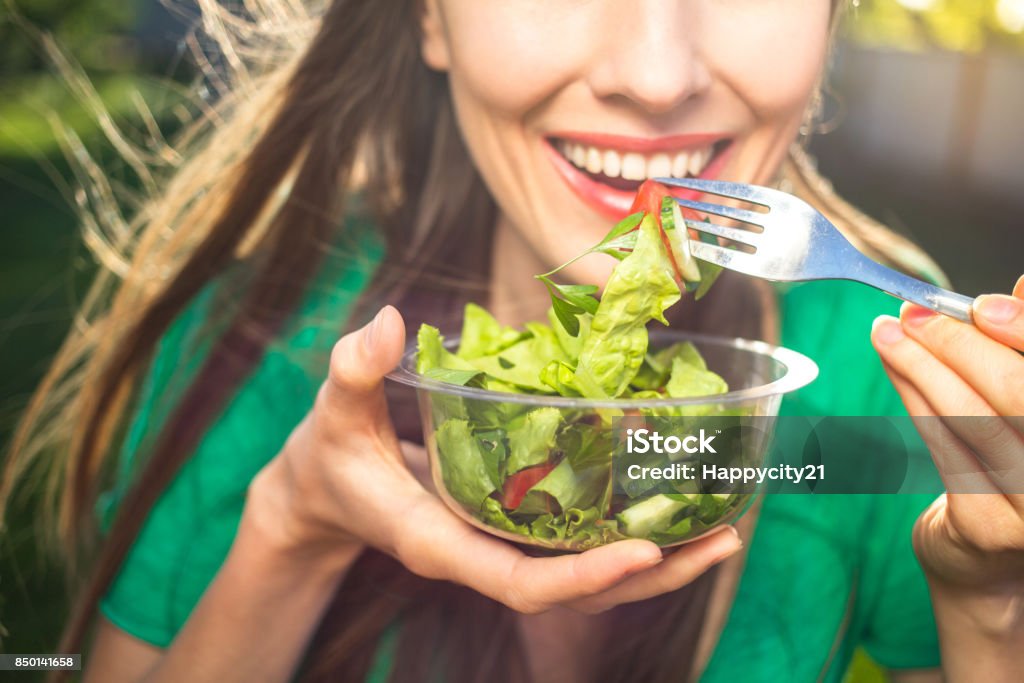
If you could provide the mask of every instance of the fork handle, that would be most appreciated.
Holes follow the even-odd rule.
[[[893,270],[865,257],[865,261],[862,276],[855,279],[896,297],[922,306],[969,324],[973,324],[973,299],[914,278]]]

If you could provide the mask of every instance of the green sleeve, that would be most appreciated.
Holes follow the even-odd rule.
[[[820,378],[783,403],[783,413],[794,415],[906,416],[905,407],[882,368],[881,362],[870,342],[871,322],[880,314],[898,315],[899,300],[861,284],[841,281],[827,281],[784,287],[780,295],[784,345],[806,353],[819,362]],[[927,475],[921,475],[915,494],[863,496],[870,509],[859,552],[862,574],[856,598],[857,619],[856,638],[875,660],[889,668],[929,668],[939,665],[937,632],[927,584],[911,545],[912,530],[918,516],[943,490],[939,478],[926,465]],[[902,435],[911,462],[931,463],[927,448],[914,429],[900,421]]]
[[[897,315],[900,304],[899,300],[862,284],[843,281],[822,281],[793,285],[780,285],[780,311],[783,345],[808,355],[819,364],[819,376],[813,383],[789,397],[783,404],[783,414],[833,416],[906,415],[898,395],[884,373],[880,360],[870,342],[870,332],[873,320],[881,314]]]
[[[877,522],[868,535],[868,552],[864,569],[866,594],[857,601],[866,608],[860,639],[861,644],[874,660],[889,669],[918,669],[939,667],[940,663],[937,629],[925,577],[913,551],[911,539],[913,527],[919,515],[935,500],[935,496],[902,494],[876,497],[892,499],[883,506],[891,512]]]
[[[353,304],[372,276],[383,251],[375,234],[367,229],[345,256],[332,253],[317,274],[298,312],[280,338],[272,345],[155,504],[101,604],[101,612],[120,629],[160,647],[169,645],[221,565],[234,539],[249,482],[277,452],[311,406],[326,367],[332,345],[342,331]],[[162,340],[144,384],[124,446],[119,484],[100,501],[101,522],[107,522],[131,476],[138,456],[157,431],[214,338],[208,324],[223,310],[212,289],[201,294],[171,327]]]

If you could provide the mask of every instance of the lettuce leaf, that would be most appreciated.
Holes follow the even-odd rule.
[[[694,293],[694,299],[699,300],[703,298],[721,274],[723,268],[716,264],[707,261],[697,260],[697,264],[700,272],[700,281]],[[707,233],[700,233],[700,239],[705,242],[710,243],[716,243],[715,238]]]
[[[464,386],[481,377],[483,373],[477,370],[460,370],[441,367],[437,367],[429,369],[422,374],[427,378],[455,385]]]
[[[578,334],[571,335],[560,321],[553,307],[548,310],[548,319],[558,342],[565,356],[574,364],[579,356],[585,341],[588,336],[593,318],[593,314],[585,313],[577,316],[579,327]]]
[[[417,335],[417,344],[418,348],[416,370],[420,374],[425,375],[429,372],[439,369],[472,371],[477,369],[448,350],[444,345],[444,338],[436,327],[424,323],[420,328]]]
[[[496,488],[483,458],[471,433],[468,421],[461,419],[450,419],[443,423],[436,433],[437,448],[441,454],[440,461],[443,480],[447,491],[455,499],[472,510],[479,511],[483,505],[485,500]]]
[[[666,545],[680,540],[686,537],[692,530],[694,521],[693,517],[683,517],[677,522],[662,531],[653,530],[648,533],[648,538],[654,542],[662,545]]]
[[[601,495],[606,485],[608,471],[601,471],[597,468],[591,468],[575,473],[568,459],[563,459],[551,472],[529,490],[516,512],[525,512],[544,513],[556,511],[565,511],[573,507],[588,507],[594,504]],[[553,510],[551,503],[552,499],[557,505],[557,510]]]
[[[486,498],[480,517],[486,524],[505,531],[529,537],[530,533],[528,525],[516,523],[508,517],[501,505],[495,498]]]
[[[489,355],[463,359],[473,368],[500,382],[536,393],[552,393],[552,389],[542,381],[541,375],[544,368],[551,360],[567,360],[556,335],[550,327],[541,323],[528,323],[526,332],[520,340]]]
[[[506,430],[498,428],[477,433],[474,437],[486,470],[495,488],[499,488],[504,480],[508,450],[506,443]]]
[[[551,451],[556,445],[556,432],[563,422],[563,416],[559,409],[545,406],[527,413],[521,425],[509,430],[508,437],[510,453],[506,473],[512,474],[528,467],[547,462]]]
[[[534,537],[553,542],[562,541],[565,539],[567,531],[567,522],[562,514],[557,516],[549,512],[545,512],[534,519],[529,527],[531,533]]]
[[[473,303],[468,303],[465,307],[459,348],[456,354],[459,358],[468,359],[478,358],[495,354],[521,340],[525,335],[511,327],[501,325],[492,315],[483,308]]]
[[[575,372],[573,368],[564,362],[560,361],[551,361],[541,372],[540,378],[541,382],[552,389],[560,395],[570,397],[576,397],[581,396],[581,391],[575,387]]]
[[[655,218],[649,215],[640,222],[639,233],[634,250],[615,267],[607,283],[599,308],[592,321],[590,332],[583,344],[575,373],[576,385],[584,396],[592,398],[616,397],[622,394],[637,373],[647,351],[648,339],[646,324],[653,319],[668,325],[663,312],[679,300],[681,295],[667,258]]]
[[[706,369],[706,365],[698,350],[691,342],[678,342],[652,353],[646,354],[644,362],[633,381],[632,386],[640,390],[654,390],[664,387],[671,374],[673,361],[677,358],[700,369]]]
[[[665,386],[666,394],[673,398],[687,398],[716,395],[728,392],[728,386],[724,379],[717,374],[693,364],[680,357],[673,358],[671,375]],[[681,416],[699,416],[708,415],[719,412],[719,405],[711,402],[688,406],[678,406],[666,409],[669,414]]]

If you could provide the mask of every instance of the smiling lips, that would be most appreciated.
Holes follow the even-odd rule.
[[[722,135],[694,135],[647,139],[598,134],[577,134],[567,133],[553,136],[547,141],[556,168],[576,194],[598,211],[616,220],[627,215],[638,187],[643,180],[656,177],[715,177],[725,163],[730,141]],[[682,189],[679,196],[695,196]]]

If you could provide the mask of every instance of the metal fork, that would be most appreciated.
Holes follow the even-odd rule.
[[[819,212],[801,199],[775,189],[722,181],[701,179],[655,178],[660,183],[742,201],[766,207],[767,213],[702,201],[676,198],[680,206],[699,212],[729,219],[760,228],[759,232],[707,222],[684,219],[689,228],[725,239],[754,250],[750,252],[695,240],[688,241],[694,257],[744,274],[773,281],[804,281],[834,279],[857,281],[967,323],[972,323],[972,298],[952,292],[903,274],[877,263],[860,252]]]

